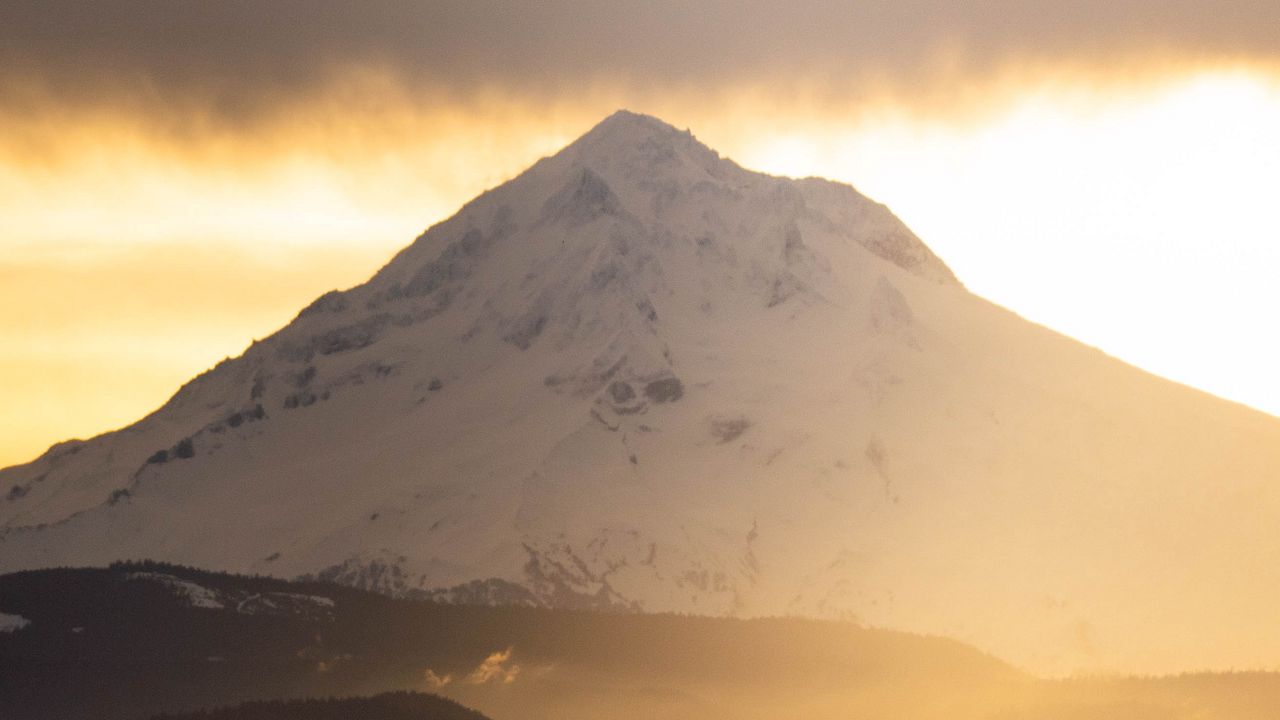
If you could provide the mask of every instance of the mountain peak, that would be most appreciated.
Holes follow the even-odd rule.
[[[656,117],[624,109],[620,109],[603,119],[582,136],[581,140],[598,142],[605,139],[617,142],[626,142],[637,144],[659,140],[675,140],[680,137],[692,138],[687,130],[683,131]]]
[[[58,449],[30,465],[0,471],[0,571],[141,557],[286,577],[306,574],[403,595],[683,612],[835,615],[930,633],[969,627],[968,636],[1021,662],[1053,670],[1068,662],[1146,663],[1144,651],[1176,668],[1193,656],[1136,630],[1142,619],[1099,591],[1093,573],[1150,565],[1150,593],[1139,605],[1171,615],[1199,610],[1181,589],[1194,577],[1248,599],[1262,590],[1237,569],[1275,556],[1280,540],[1250,533],[1280,513],[1280,493],[1231,511],[1249,522],[1205,527],[1194,541],[1207,550],[1193,567],[1151,563],[1140,548],[1190,542],[1164,515],[1201,517],[1202,495],[1192,491],[1229,456],[1242,483],[1273,476],[1280,460],[1275,428],[1147,377],[974,298],[894,213],[844,184],[750,172],[658,118],[620,110],[565,148],[432,227],[363,286],[323,296],[284,329],[188,384],[168,405],[128,429]],[[1274,662],[1273,615],[1241,605],[1231,632],[1260,639],[1254,648],[1196,657],[1237,664]],[[1017,605],[1042,590],[1056,598],[1010,623],[988,608]],[[1088,545],[1060,533],[1062,512],[1077,513],[1095,532]],[[1097,644],[1081,647],[1073,631],[1081,622],[1099,628]],[[1186,412],[1150,413],[1155,395],[1169,408]],[[1219,647],[1206,635],[1196,650]]]
[[[595,132],[654,132],[677,133],[681,131],[657,117],[632,111],[624,108],[616,111],[597,123],[588,134]]]
[[[658,118],[620,110],[565,148],[433,226],[361,287],[324,295],[282,330],[189,383],[165,406],[127,429],[55,449],[31,464],[0,471],[0,572],[61,565],[102,565],[129,556],[283,577],[310,576],[406,596],[715,614],[839,616],[926,633],[956,632],[1018,662],[1052,672],[1096,665],[1149,670],[1276,663],[1274,606],[1249,601],[1275,589],[1253,579],[1280,550],[1272,528],[1280,493],[1258,493],[1280,465],[1279,427],[1135,371],[968,295],[938,258],[888,209],[840,183],[749,172]],[[1144,621],[1151,614],[1227,618],[1178,645]],[[1141,597],[1119,600],[1096,579],[1134,570]],[[1150,548],[1196,547],[1189,562],[1172,564]],[[1220,489],[1221,511],[1205,514],[1203,483]],[[1224,590],[1210,595],[1187,594],[1192,585]]]
[[[961,285],[949,268],[887,208],[867,198],[848,185],[818,178],[798,180],[745,169],[697,139],[690,130],[681,130],[656,117],[623,109],[609,115],[551,159],[551,165],[568,174],[553,180],[538,178],[562,188],[560,195],[588,199],[608,197],[618,199],[617,209],[628,209],[633,220],[665,222],[667,211],[692,202],[715,205],[724,200],[737,207],[731,213],[753,215],[758,208],[775,223],[788,224],[814,222],[829,229],[835,228],[871,253],[915,275],[948,285]],[[736,251],[741,252],[743,232],[720,228],[737,236]],[[713,212],[711,207],[701,206],[698,213]],[[583,188],[593,191],[582,195]]]
[[[604,119],[567,147],[561,154],[569,156],[576,162],[603,170],[619,163],[632,166],[641,173],[673,169],[684,164],[712,172],[718,166],[724,166],[718,174],[728,167],[741,170],[695,138],[690,131],[679,129],[656,117],[626,110],[619,110]]]

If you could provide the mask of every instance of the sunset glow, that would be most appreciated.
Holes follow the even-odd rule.
[[[437,718],[444,720],[668,720],[889,717],[905,720],[1273,720],[1280,711],[1280,344],[1280,3],[1195,0],[794,0],[538,0],[224,0],[217,2],[0,0],[0,716],[6,720]]]
[[[110,430],[160,405],[182,381],[284,324],[299,307],[326,290],[359,283],[426,226],[448,216],[467,199],[550,153],[625,98],[607,92],[598,102],[538,115],[491,103],[468,110],[426,112],[407,104],[399,111],[359,117],[360,133],[339,123],[332,108],[316,123],[237,136],[216,135],[194,144],[152,137],[139,122],[67,123],[60,145],[40,131],[46,153],[31,155],[10,144],[0,170],[0,303],[0,372],[8,402],[0,419],[0,462],[22,462],[57,440]],[[680,98],[651,100],[659,113],[686,123],[704,140],[750,167],[791,176],[818,175],[848,182],[893,209],[944,258],[971,289],[1026,316],[1158,374],[1275,414],[1280,412],[1280,340],[1264,329],[1280,297],[1269,277],[1280,262],[1280,226],[1270,196],[1280,180],[1280,79],[1259,70],[1207,70],[1148,82],[1123,92],[1081,82],[1052,84],[996,95],[988,111],[956,114],[886,102],[852,112],[762,105],[755,92],[736,95],[716,111]],[[221,291],[234,286],[257,288],[251,293]]]

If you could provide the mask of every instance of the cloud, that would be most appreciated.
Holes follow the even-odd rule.
[[[424,678],[427,685],[431,690],[438,690],[452,683],[453,681],[453,674],[446,674],[442,676],[435,673],[432,669],[428,668],[424,674]]]
[[[492,653],[466,677],[466,683],[478,685],[494,682],[505,684],[509,684],[515,681],[521,670],[520,666],[511,661],[512,653],[512,647],[505,650]]]
[[[0,7],[0,105],[11,115],[52,112],[50,108],[164,106],[167,120],[189,127],[242,127],[255,125],[377,77],[423,105],[457,103],[495,94],[537,101],[560,99],[603,87],[634,94],[763,86],[775,91],[801,86],[842,99],[884,92],[923,96],[1029,65],[1114,68],[1181,58],[1225,58],[1272,63],[1280,56],[1280,4],[1199,0],[956,1],[950,0],[802,0],[792,3],[740,0],[508,3],[495,0],[370,0],[358,3],[335,0],[226,0],[222,2],[11,0]]]
[[[508,648],[501,651],[496,651],[487,656],[480,664],[459,681],[471,685],[483,685],[491,683],[508,684],[514,683],[521,671],[521,666],[512,661],[513,648]],[[447,672],[443,676],[428,668],[424,673],[424,679],[428,687],[433,690],[438,690],[453,683],[455,679],[453,674]]]

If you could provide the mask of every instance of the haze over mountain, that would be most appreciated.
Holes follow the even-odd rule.
[[[1062,680],[1037,679],[955,640],[860,627],[851,623],[795,618],[735,618],[454,605],[399,599],[330,584],[230,575],[155,563],[114,563],[110,568],[37,570],[0,576],[0,610],[28,624],[0,634],[0,715],[7,720],[163,720],[179,720],[303,720],[484,720],[443,698],[402,692],[436,693],[497,720],[771,720],[780,717],[832,720],[869,717],[916,720],[1273,720],[1280,701],[1280,673],[1205,673],[1156,678],[1091,677]]]
[[[318,298],[287,327],[187,384],[161,409],[125,430],[56,446],[38,460],[0,473],[0,571],[146,557],[232,571],[331,579],[385,592],[472,601],[740,615],[813,615],[957,637],[1039,673],[1081,669],[1149,672],[1280,665],[1277,511],[1280,507],[1280,421],[1144,373],[979,299],[890,211],[841,184],[751,173],[657,119],[620,111],[566,148],[427,231],[364,285]]]

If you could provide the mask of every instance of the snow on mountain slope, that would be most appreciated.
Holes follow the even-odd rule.
[[[13,633],[21,629],[30,625],[30,621],[22,616],[0,613],[0,633]]]
[[[117,433],[57,446],[35,462],[0,472],[0,570],[149,558],[235,571],[323,577],[383,591],[447,599],[746,615],[798,614],[857,618],[870,624],[956,636],[1034,670],[1164,671],[1280,664],[1280,564],[1280,421],[1140,372],[974,297],[891,212],[842,184],[752,174],[654,118],[623,112],[425,233],[364,285],[316,299],[291,325],[189,383],[156,413]]]

